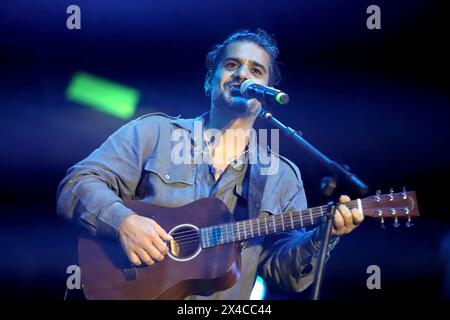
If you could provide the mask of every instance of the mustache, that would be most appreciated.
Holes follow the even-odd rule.
[[[240,88],[240,87],[243,82],[244,81],[231,81],[225,84],[226,89],[227,88],[236,87]]]

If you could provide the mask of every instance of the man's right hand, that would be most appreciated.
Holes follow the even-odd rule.
[[[122,246],[129,259],[133,264],[138,266],[144,263],[148,265],[153,265],[156,261],[160,261],[164,259],[164,255],[169,251],[164,241],[165,240],[169,241],[173,239],[161,226],[152,219],[140,216],[136,214],[132,214],[126,218],[120,226],[118,232]]]

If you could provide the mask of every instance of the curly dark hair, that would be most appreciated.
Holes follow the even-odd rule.
[[[226,48],[230,44],[236,41],[247,41],[254,42],[262,48],[269,54],[271,61],[269,69],[269,85],[275,85],[279,83],[281,79],[281,76],[277,60],[279,53],[278,45],[275,39],[265,31],[258,28],[256,32],[251,32],[245,29],[239,30],[230,35],[223,43],[213,46],[206,56],[206,68],[215,72],[217,67],[222,59]]]

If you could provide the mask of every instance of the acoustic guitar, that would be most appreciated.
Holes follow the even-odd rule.
[[[223,202],[216,198],[203,198],[178,208],[166,208],[135,200],[123,201],[124,205],[140,215],[156,220],[175,240],[166,243],[170,251],[164,260],[151,266],[135,266],[130,263],[119,242],[84,234],[80,235],[78,247],[82,287],[87,299],[182,299],[190,295],[224,290],[234,285],[240,276],[241,264],[241,243],[250,239],[315,225],[321,222],[327,213],[327,206],[314,207],[297,212],[292,212],[238,221],[233,221],[233,216]],[[399,225],[399,219],[407,219],[406,226],[411,226],[411,218],[419,215],[415,192],[407,192],[395,193],[391,190],[389,194],[378,193],[374,196],[350,201],[347,205],[350,208],[359,208],[366,217],[378,218],[383,225],[386,219],[394,219],[394,227]]]

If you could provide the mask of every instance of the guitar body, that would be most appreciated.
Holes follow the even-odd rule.
[[[84,234],[80,236],[78,246],[82,285],[86,299],[182,299],[192,294],[210,293],[226,289],[234,285],[239,277],[241,268],[240,244],[232,243],[206,248],[200,248],[200,237],[197,228],[233,222],[233,217],[224,203],[216,198],[204,198],[177,208],[166,208],[139,201],[130,200],[124,201],[124,205],[140,215],[153,219],[159,224],[181,244],[186,244],[176,248],[169,244],[169,253],[164,260],[151,266],[132,266],[118,241],[103,239],[90,235]]]

